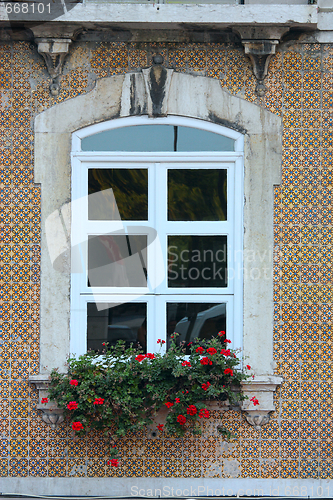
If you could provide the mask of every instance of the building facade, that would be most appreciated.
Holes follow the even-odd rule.
[[[21,4],[3,6],[0,52],[1,188],[1,337],[0,352],[1,422],[1,493],[125,496],[289,496],[332,497],[332,338],[332,165],[333,3],[329,0],[319,0],[318,5],[300,1],[292,5],[251,2],[186,5],[182,4],[78,3],[56,16],[26,17]],[[236,347],[241,346],[254,376],[244,387],[246,394],[257,396],[261,404],[256,409],[246,403],[241,409],[214,410],[200,437],[187,436],[182,439],[154,434],[150,430],[118,440],[119,468],[108,466],[108,441],[97,433],[73,439],[72,431],[55,407],[41,405],[41,397],[46,395],[48,376],[52,368],[65,369],[68,353],[85,351],[84,328],[71,310],[80,293],[72,277],[70,236],[73,223],[72,205],[82,194],[76,194],[75,162],[131,162],[180,162],[227,165],[234,174],[235,199],[232,253],[242,256],[231,263],[242,271],[233,289],[216,295],[210,302],[227,301],[234,306],[228,329]],[[127,150],[116,156],[86,153],[82,141],[94,135],[124,126],[155,125],[191,128],[222,135],[237,144],[222,152],[187,150],[187,157],[151,148],[147,157]],[[236,437],[229,442],[219,437],[216,426],[223,422]]]

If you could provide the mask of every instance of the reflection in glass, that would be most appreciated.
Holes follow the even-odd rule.
[[[173,303],[167,303],[167,345],[170,346],[170,337],[174,332],[179,334],[176,341],[177,343],[184,342],[187,344],[197,339],[209,339],[218,334],[222,330],[226,331],[226,303],[219,304],[213,303]],[[189,353],[188,348],[186,353]]]
[[[99,192],[100,196],[88,196],[88,220],[148,220],[148,169],[108,169],[94,168],[88,170],[88,194],[92,195]]]
[[[88,286],[95,287],[147,287],[147,235],[106,235],[88,236]]]
[[[116,345],[117,340],[124,340],[127,348],[132,344],[135,347],[141,346],[146,353],[147,321],[147,308],[146,303],[127,303],[123,304],[87,303],[87,348],[99,352],[105,349],[104,343],[108,343],[110,347]]]
[[[187,287],[191,288],[196,287],[227,287],[227,236],[199,236],[195,235],[187,236],[176,236],[168,236],[168,287],[178,287],[182,288]]]
[[[226,169],[168,169],[168,221],[222,221],[227,220],[227,173]]]
[[[82,151],[103,151],[154,152],[163,151],[167,152],[216,151],[234,151],[235,140],[212,132],[190,127],[156,124],[152,125],[139,125],[117,128],[108,130],[92,135],[81,140],[81,147]]]

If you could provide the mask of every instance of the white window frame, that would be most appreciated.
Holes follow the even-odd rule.
[[[153,207],[157,207],[156,220],[166,220],[167,189],[164,190],[162,200],[157,186],[163,185],[166,189],[167,168],[215,168],[223,166],[228,172],[228,220],[209,222],[167,222],[159,225],[159,237],[162,244],[162,253],[166,264],[167,234],[197,234],[204,235],[215,234],[228,235],[228,274],[233,268],[234,278],[228,277],[228,288],[191,288],[185,289],[167,288],[165,279],[153,292],[148,288],[119,288],[113,287],[87,288],[86,273],[71,273],[71,308],[70,351],[77,356],[86,352],[87,318],[87,303],[91,301],[96,302],[119,303],[119,296],[126,296],[126,301],[147,302],[147,342],[147,351],[156,351],[157,338],[166,338],[166,322],[162,319],[165,314],[167,301],[226,303],[227,311],[227,332],[233,343],[233,347],[242,347],[243,327],[243,265],[242,261],[243,237],[243,183],[244,179],[243,160],[243,135],[225,127],[200,120],[181,117],[151,118],[141,116],[116,119],[90,126],[73,133],[72,138],[72,207],[77,207],[72,212],[72,249],[76,243],[87,241],[87,234],[101,234],[113,231],[119,222],[107,221],[88,221],[87,194],[88,168],[149,168],[148,188],[149,192],[148,213],[148,221],[131,221],[123,223],[125,227],[155,227],[156,222]],[[235,151],[187,153],[173,152],[146,153],[136,152],[95,152],[81,151],[81,140],[85,137],[114,128],[148,124],[165,124],[191,127],[208,131],[232,138],[235,142]],[[156,246],[152,245],[148,250],[148,275],[153,272],[152,265],[157,262]],[[86,262],[86,246],[83,245],[83,262]],[[156,198],[152,204],[151,195]],[[157,203],[157,192],[160,199]]]

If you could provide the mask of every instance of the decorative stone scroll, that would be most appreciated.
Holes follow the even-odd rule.
[[[253,426],[256,430],[260,430],[261,426],[269,422],[271,412],[275,411],[274,396],[275,389],[282,383],[282,377],[267,375],[269,376],[258,376],[252,379],[242,382],[242,387],[243,393],[249,398],[242,402],[242,410],[248,423]],[[251,400],[254,396],[259,401],[259,405],[254,405]]]
[[[56,26],[46,23],[32,28],[37,46],[38,52],[41,54],[45,61],[48,73],[51,78],[50,93],[54,96],[58,95],[60,86],[60,76],[62,72],[65,58],[69,51],[69,46],[75,38],[78,33],[83,29],[75,25],[68,25]]]
[[[260,27],[243,26],[233,28],[240,36],[245,50],[245,54],[249,57],[252,64],[253,72],[257,81],[256,92],[259,96],[263,96],[266,90],[264,83],[264,79],[267,77],[270,58],[276,53],[276,48],[280,41],[282,36],[289,31],[289,27]]]
[[[29,383],[34,385],[38,391],[38,402],[37,409],[42,411],[42,418],[44,422],[51,426],[52,429],[55,429],[57,425],[58,425],[64,421],[63,410],[58,408],[54,402],[49,402],[45,404],[41,404],[42,398],[47,398],[48,396],[49,377],[45,374],[38,374],[40,375],[29,376]]]

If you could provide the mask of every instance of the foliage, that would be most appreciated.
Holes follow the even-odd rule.
[[[187,347],[190,351],[189,356],[185,356],[185,346],[176,344],[176,335],[171,339],[171,343],[166,353],[146,354],[135,348],[126,348],[120,340],[115,347],[106,348],[102,356],[94,352],[89,352],[78,359],[70,358],[68,362],[68,374],[63,374],[52,370],[49,392],[50,398],[56,401],[59,408],[63,408],[66,416],[71,422],[74,430],[81,433],[88,429],[100,429],[107,432],[113,429],[115,436],[123,436],[129,431],[136,431],[151,423],[158,410],[162,407],[169,407],[165,427],[168,432],[181,437],[187,429],[198,435],[201,431],[200,420],[210,417],[205,402],[209,400],[224,401],[229,400],[231,404],[244,399],[240,387],[240,382],[249,377],[238,369],[240,363],[235,351],[228,349],[224,332],[220,332],[218,336],[208,340],[197,340]],[[158,428],[161,432],[164,426],[159,424]],[[159,340],[160,348],[164,341]]]

